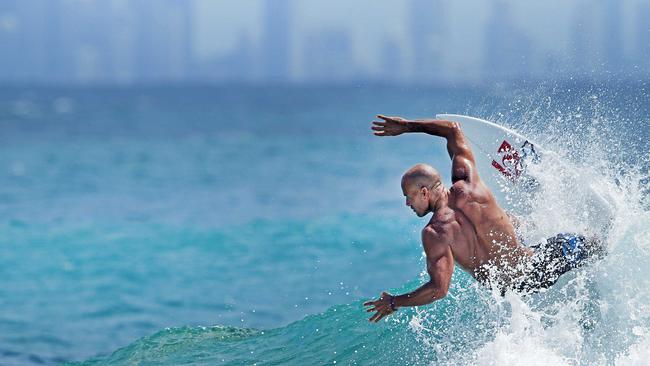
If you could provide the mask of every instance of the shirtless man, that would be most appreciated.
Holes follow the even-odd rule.
[[[410,132],[420,132],[445,138],[447,142],[447,150],[452,161],[452,186],[447,190],[442,183],[439,173],[429,165],[419,164],[409,169],[402,177],[401,186],[407,205],[420,217],[434,213],[422,232],[422,242],[426,257],[429,282],[409,293],[397,296],[384,292],[378,300],[365,302],[363,306],[371,306],[366,312],[376,312],[369,320],[374,323],[402,307],[425,305],[445,297],[448,291],[455,263],[486,286],[499,289],[503,293],[508,289],[530,292],[553,285],[560,275],[581,265],[595,253],[601,254],[599,240],[573,234],[560,234],[534,247],[526,247],[519,243],[511,218],[497,203],[493,194],[478,176],[474,156],[458,123],[440,120],[408,120],[398,117],[386,117],[379,114],[380,121],[374,121],[372,128],[376,136],[395,136]]]

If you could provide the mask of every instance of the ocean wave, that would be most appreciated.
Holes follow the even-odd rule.
[[[112,364],[226,364],[232,365],[317,364],[373,365],[399,364],[420,365],[442,364],[493,365],[585,365],[597,364],[636,365],[647,362],[650,328],[650,235],[647,187],[647,169],[615,155],[622,145],[609,143],[603,135],[610,126],[602,119],[589,116],[583,110],[578,118],[585,124],[580,131],[563,132],[560,139],[539,138],[547,143],[547,148],[556,151],[562,163],[546,167],[537,173],[541,188],[535,197],[527,197],[524,235],[531,243],[565,229],[597,232],[607,242],[608,255],[602,260],[566,274],[549,290],[527,296],[510,293],[502,296],[479,285],[467,274],[459,270],[454,273],[453,284],[446,298],[426,307],[403,309],[379,324],[370,324],[361,304],[367,299],[332,307],[323,313],[310,315],[286,326],[267,330],[221,327],[171,328],[141,339],[109,355],[80,363],[89,365]],[[584,193],[592,190],[606,197],[612,224],[604,229],[599,212],[585,208],[591,198]],[[425,272],[395,292],[403,292],[415,288],[426,280]],[[567,118],[549,126],[550,133],[558,136],[557,129]],[[634,160],[647,162],[647,156],[641,155]]]

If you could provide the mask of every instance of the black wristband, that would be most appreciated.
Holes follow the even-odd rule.
[[[390,303],[389,301],[390,305],[390,308],[394,311],[398,310],[397,309],[395,305],[395,296],[391,296]]]

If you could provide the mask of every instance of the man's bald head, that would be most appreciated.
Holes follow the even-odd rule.
[[[401,184],[403,188],[412,187],[418,187],[416,188],[427,187],[432,189],[440,185],[441,181],[439,172],[428,164],[417,164],[405,172],[402,178]]]

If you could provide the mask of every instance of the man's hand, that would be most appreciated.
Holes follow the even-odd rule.
[[[381,115],[376,116],[384,121],[383,122],[377,121],[373,121],[373,126],[371,127],[375,132],[373,133],[377,136],[396,136],[409,131],[408,121],[400,117],[388,117]]]
[[[365,311],[370,312],[375,311],[376,313],[368,320],[371,322],[377,322],[386,316],[394,312],[394,311],[391,307],[390,302],[393,297],[393,295],[383,291],[379,299],[375,301],[369,301],[362,304],[365,306],[372,306]]]

